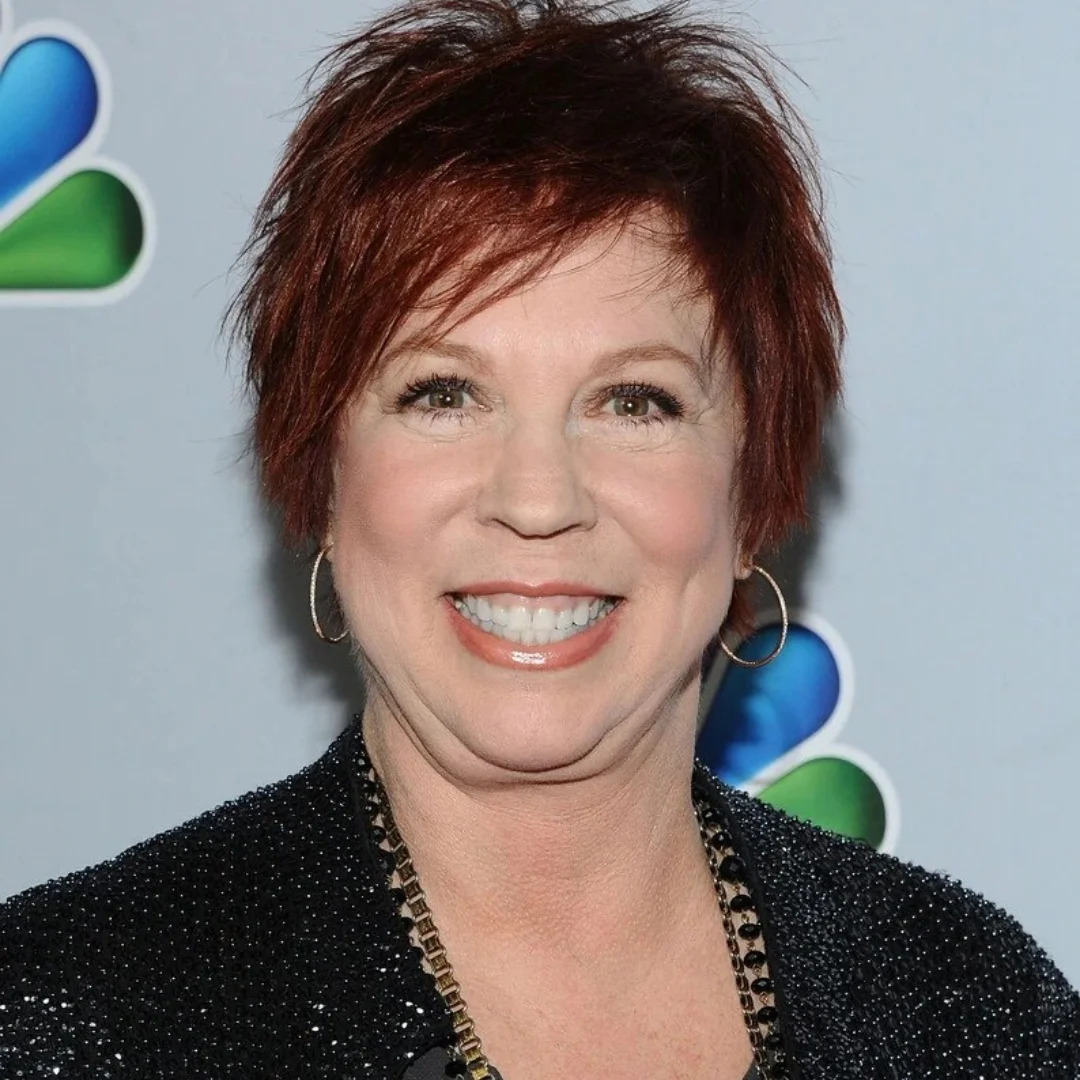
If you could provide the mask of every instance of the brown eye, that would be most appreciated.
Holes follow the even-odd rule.
[[[460,388],[444,388],[433,391],[428,395],[427,402],[428,407],[435,409],[459,409],[464,407],[465,399],[465,392]]]
[[[666,390],[649,383],[634,381],[607,388],[604,393],[605,409],[610,408],[613,416],[619,420],[627,421],[631,424],[641,426],[667,422],[668,420],[681,418],[685,412],[683,404]],[[649,411],[652,405],[656,406],[655,411]]]
[[[433,419],[441,414],[460,413],[459,421],[468,413],[467,404],[469,399],[475,395],[475,389],[469,381],[453,375],[434,375],[409,384],[396,399],[397,409],[401,411],[412,409]]]
[[[642,395],[622,395],[614,398],[615,408],[615,414],[622,417],[642,417],[648,415],[649,405],[649,399]]]

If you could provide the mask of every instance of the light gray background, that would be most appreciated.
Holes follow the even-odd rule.
[[[828,161],[840,284],[850,325],[847,406],[839,431],[842,498],[830,504],[807,585],[808,605],[839,629],[853,652],[858,685],[847,741],[872,753],[894,778],[905,813],[900,855],[958,876],[1014,912],[1079,982],[1077,788],[1080,777],[1080,666],[1077,662],[1080,366],[1076,339],[1080,198],[1080,5],[1071,0],[1008,4],[991,0],[761,0],[744,10],[811,86],[794,89]],[[190,0],[186,4],[22,0],[15,19],[69,18],[98,44],[112,72],[116,107],[103,151],[141,174],[156,204],[160,233],[156,261],[135,295],[103,310],[0,310],[0,559],[5,617],[0,625],[0,896],[96,860],[315,758],[349,713],[350,674],[307,639],[303,566],[281,556],[253,496],[247,465],[237,464],[245,415],[216,335],[231,263],[289,126],[302,75],[330,38],[373,10],[362,0]]]

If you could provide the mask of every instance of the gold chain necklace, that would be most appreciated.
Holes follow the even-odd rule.
[[[698,785],[706,781],[704,766],[698,765],[695,777],[694,810],[714,884],[743,1017],[761,1080],[782,1080],[789,1075],[788,1055],[783,1040],[756,902],[749,888],[747,871],[718,812]],[[365,760],[361,762],[369,822],[378,843],[392,855],[394,865],[388,884],[402,891],[417,940],[422,949],[436,987],[449,1012],[455,1039],[455,1053],[463,1072],[472,1080],[501,1080],[485,1054],[424,893],[409,850],[394,821],[389,799],[373,766]]]

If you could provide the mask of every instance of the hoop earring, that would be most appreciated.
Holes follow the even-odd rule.
[[[320,549],[315,559],[312,569],[309,588],[309,610],[312,623],[316,634],[323,641],[330,644],[340,643],[348,634],[347,628],[336,636],[327,635],[322,626],[316,609],[316,591],[319,569],[326,555],[334,545],[330,544]]]
[[[774,578],[760,566],[753,565],[751,569],[761,575],[772,589],[777,599],[781,616],[781,630],[778,642],[772,651],[766,657],[756,660],[744,660],[737,656],[721,637],[719,641],[720,648],[731,662],[739,666],[752,669],[762,667],[773,661],[780,653],[785,646],[789,625],[789,621],[786,603],[781,590]]]

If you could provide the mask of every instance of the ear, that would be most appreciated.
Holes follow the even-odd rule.
[[[753,573],[754,561],[753,557],[740,551],[737,556],[735,578],[740,581],[747,580]]]

